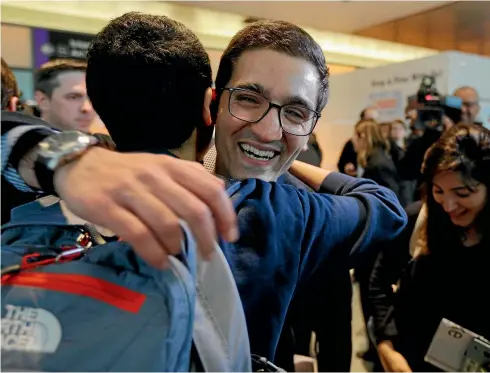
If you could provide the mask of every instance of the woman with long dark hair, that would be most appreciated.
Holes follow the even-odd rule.
[[[445,318],[485,338],[490,339],[490,307],[487,303],[490,286],[490,205],[489,201],[490,185],[490,131],[480,126],[461,124],[447,131],[427,152],[422,170],[425,192],[423,202],[407,211],[410,219],[404,233],[383,249],[373,270],[370,287],[370,298],[373,309],[374,332],[378,345],[378,352],[385,371],[433,371],[438,369],[423,360],[441,320]],[[392,292],[392,285],[399,284],[396,294]]]

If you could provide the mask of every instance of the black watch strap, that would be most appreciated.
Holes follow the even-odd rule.
[[[16,170],[18,170],[19,164],[22,158],[25,156],[38,144],[47,137],[53,134],[53,132],[48,130],[40,129],[34,129],[27,132],[20,137],[18,139],[13,146],[9,158],[9,164]]]
[[[41,190],[45,193],[52,194],[57,196],[57,192],[55,191],[54,182],[54,171],[51,170],[44,164],[38,160],[36,160],[34,166],[34,171]]]

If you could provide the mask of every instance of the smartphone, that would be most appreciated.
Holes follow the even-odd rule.
[[[448,372],[454,372],[461,371],[466,352],[473,340],[479,337],[477,334],[460,326],[447,319],[442,319],[425,356],[424,360],[438,368]]]

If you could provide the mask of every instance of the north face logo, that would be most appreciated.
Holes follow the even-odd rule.
[[[2,350],[11,351],[23,351],[49,353],[55,352],[61,340],[62,332],[61,325],[55,316],[51,313],[43,309],[9,305],[5,305],[6,312],[1,323],[1,346]]]

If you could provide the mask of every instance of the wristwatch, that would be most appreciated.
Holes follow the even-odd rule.
[[[51,193],[55,193],[54,182],[54,173],[60,167],[79,158],[93,146],[99,146],[111,150],[115,150],[115,144],[109,136],[100,134],[89,134],[79,131],[74,130],[61,132],[48,136],[38,144],[37,158],[35,162],[34,169],[39,185],[44,192]]]

